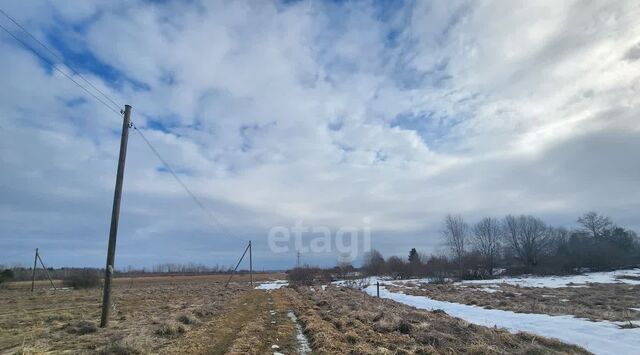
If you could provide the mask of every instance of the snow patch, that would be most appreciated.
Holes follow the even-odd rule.
[[[380,297],[389,299],[421,309],[433,310],[440,309],[452,316],[461,318],[472,323],[490,327],[496,326],[505,328],[512,332],[525,331],[556,339],[581,346],[597,354],[636,354],[640,346],[640,329],[621,329],[619,325],[613,322],[595,322],[570,316],[553,316],[542,314],[530,314],[491,309],[485,309],[480,307],[434,300],[427,297],[408,295],[390,292],[381,286],[380,291]],[[376,295],[376,285],[367,287],[364,291],[371,295]]]
[[[272,290],[277,289],[288,286],[288,282],[284,280],[274,280],[276,281],[262,283],[259,285],[255,287],[255,289],[268,290]]]
[[[295,314],[291,310],[287,314],[294,324],[296,329],[296,338],[298,342],[299,347],[298,349],[298,353],[303,355],[306,354],[311,353],[312,350],[310,346],[307,338],[304,334],[302,328],[298,322]]]
[[[626,270],[620,270],[609,272],[595,272],[578,275],[562,276],[535,276],[513,277],[507,277],[498,279],[480,280],[469,280],[456,283],[456,285],[473,284],[499,284],[503,283],[516,286],[525,287],[545,287],[549,288],[570,287],[588,287],[587,283],[621,283],[633,285],[640,285],[640,280],[626,279],[620,277],[629,276],[640,277],[640,268]]]

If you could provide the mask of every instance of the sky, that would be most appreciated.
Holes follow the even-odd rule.
[[[552,225],[575,227],[577,217],[590,209],[609,215],[617,224],[640,231],[640,5],[634,1],[25,1],[0,0],[0,7],[58,55],[54,57],[0,13],[0,23],[85,87],[89,86],[64,65],[69,65],[118,104],[133,106],[132,120],[208,210],[201,210],[134,131],[130,131],[115,267],[146,266],[165,262],[231,265],[238,259],[248,240],[252,240],[255,269],[285,269],[296,264],[296,247],[277,253],[269,245],[269,232],[311,228],[303,240],[308,244],[326,230],[335,239],[341,230],[369,231],[371,246],[386,255],[406,255],[412,246],[425,253],[443,252],[442,221],[447,213],[461,214],[470,224],[485,216],[500,217],[506,214],[532,214]],[[51,266],[104,266],[111,214],[122,119],[4,32],[0,33],[0,265],[30,265],[36,247]],[[332,246],[320,252],[301,252],[301,263],[332,265],[339,260],[361,260],[361,251],[348,255]]]

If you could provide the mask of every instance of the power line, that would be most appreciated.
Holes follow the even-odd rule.
[[[152,152],[160,161],[166,169],[196,204],[200,208],[204,211],[207,216],[227,235],[246,243],[246,240],[230,232],[200,200],[179,177],[174,170],[142,132],[132,121],[131,123],[132,127],[140,136]],[[57,65],[30,46],[1,24],[0,27],[23,46],[48,64],[54,69],[63,75],[107,108],[121,117],[122,114],[92,92],[72,78],[71,76],[60,69]],[[65,64],[63,59],[40,41],[4,11],[0,9],[1,12],[23,31],[51,53],[63,63],[69,69],[112,103],[120,107],[116,102],[95,86],[69,65]]]
[[[136,125],[132,123],[132,126],[134,129],[140,136],[154,154],[162,163],[167,170],[181,186],[187,193],[196,204],[214,221],[217,226],[221,229],[228,235],[244,242],[248,241],[232,233],[225,227],[220,222],[211,212],[197,197],[179,177],[174,170],[161,155]]]
[[[68,68],[76,75],[79,77],[105,98],[112,103],[119,109],[123,106],[118,104],[102,91],[94,85],[81,74],[72,67],[64,62],[64,58],[63,58],[38,39],[32,34],[13,18],[4,11],[5,10],[0,9],[0,12],[30,37],[38,43]]]
[[[30,46],[15,35],[1,24],[0,23],[0,27],[17,41],[41,59],[50,65],[55,70],[62,74],[90,95],[119,116],[122,116],[117,110],[110,106],[105,102],[75,80],[69,75],[60,69],[53,62],[46,58]]]

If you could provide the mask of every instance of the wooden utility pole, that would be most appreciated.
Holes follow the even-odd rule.
[[[250,284],[252,288],[253,286],[253,281],[252,256],[252,248],[251,239],[249,242],[249,253],[250,279]]]
[[[35,278],[36,271],[38,258],[38,248],[36,248],[35,253],[33,270],[32,275],[32,285],[31,290],[32,294],[34,292]]]
[[[128,133],[130,126],[131,105],[125,105],[120,148],[119,157],[113,203],[109,238],[103,293],[103,297],[101,318],[100,327],[106,327],[108,323],[108,319],[110,310],[110,300],[111,283],[114,270],[114,264],[116,244],[122,189],[126,156],[128,137]]]

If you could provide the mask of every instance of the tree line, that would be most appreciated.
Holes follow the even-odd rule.
[[[442,224],[442,236],[448,252],[442,255],[428,255],[419,253],[415,248],[411,248],[407,260],[393,255],[386,260],[377,250],[370,251],[365,257],[363,268],[366,273],[373,275],[390,275],[396,277],[423,276],[443,279],[447,277],[468,278],[484,278],[494,276],[497,272],[511,274],[534,273],[549,274],[575,273],[589,270],[596,271],[631,266],[640,264],[640,243],[637,235],[634,231],[615,225],[609,217],[593,212],[588,212],[577,219],[579,227],[574,229],[549,226],[540,218],[529,215],[508,215],[502,218],[485,217],[470,225],[461,215],[447,215]]]
[[[174,274],[178,275],[193,274],[206,274],[229,273],[233,271],[233,267],[217,265],[209,266],[202,264],[188,263],[184,264],[176,263],[163,263],[154,265],[150,267],[139,267],[129,266],[116,270],[115,277],[124,277],[163,274]],[[58,268],[48,267],[47,270],[49,275],[54,279],[66,279],[75,277],[78,275],[86,275],[90,273],[98,275],[104,274],[104,268],[82,268],[66,267]],[[30,281],[33,274],[33,268],[20,266],[8,267],[0,265],[0,282],[5,281]],[[35,280],[47,280],[47,275],[42,269],[37,268],[35,276]],[[239,273],[248,272],[247,270],[238,270]]]

